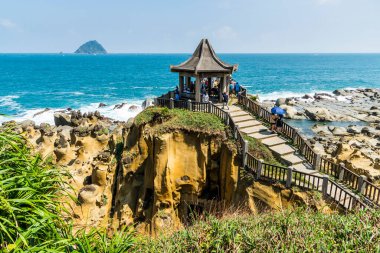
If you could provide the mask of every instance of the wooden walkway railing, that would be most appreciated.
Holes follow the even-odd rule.
[[[332,160],[322,157],[312,149],[310,142],[300,134],[299,131],[288,124],[284,122],[282,130],[282,135],[288,138],[299,151],[312,166],[316,170],[333,177],[337,179],[364,198],[373,206],[380,207],[380,188],[368,181],[366,177],[358,175],[348,169],[342,164],[335,164]],[[238,94],[238,102],[243,106],[251,113],[265,122],[270,123],[271,112],[264,108],[258,103],[247,97],[247,92],[243,87],[243,91]]]
[[[190,100],[187,101],[183,100],[175,101],[169,93],[155,99],[155,105],[161,107],[185,109],[198,112],[212,113],[221,119],[231,129],[235,139],[239,145],[239,153],[242,158],[242,166],[254,174],[257,180],[262,179],[277,181],[284,184],[289,188],[295,186],[311,190],[321,191],[325,197],[329,197],[336,202],[342,207],[348,210],[369,208],[360,199],[349,191],[330,180],[327,176],[323,177],[317,176],[296,171],[291,168],[265,163],[257,159],[248,152],[248,143],[244,138],[229,113],[224,111],[210,102],[208,103],[195,102]],[[295,144],[310,163],[318,166],[318,170],[338,178],[352,186],[357,188],[366,198],[375,200],[379,203],[380,189],[358,176],[342,166],[338,166],[329,160],[319,157],[313,150],[308,142],[292,127],[285,123],[284,126],[284,132],[287,137],[291,137]],[[238,94],[239,103],[247,107],[254,114],[269,122],[270,112],[254,101],[246,97],[246,91],[243,87],[243,91]]]

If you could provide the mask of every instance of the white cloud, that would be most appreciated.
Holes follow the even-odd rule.
[[[228,39],[236,39],[238,36],[237,32],[233,30],[233,28],[227,25],[226,25],[219,28],[213,32],[213,36],[218,39],[223,39],[221,40]]]
[[[8,19],[0,19],[0,27],[6,29],[11,29],[16,28],[17,25],[12,21]]]
[[[339,3],[341,1],[339,0],[316,0],[318,4],[322,5],[335,3]]]

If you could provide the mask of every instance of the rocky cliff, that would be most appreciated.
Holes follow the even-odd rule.
[[[15,126],[16,131],[23,132],[35,150],[69,172],[67,191],[72,194],[73,198],[66,198],[69,214],[67,218],[74,220],[74,229],[97,227],[105,227],[113,231],[132,224],[139,231],[153,234],[174,229],[190,222],[194,216],[200,215],[205,211],[219,211],[228,206],[240,206],[256,214],[267,209],[290,208],[295,205],[311,205],[318,209],[322,207],[312,194],[295,192],[279,186],[254,182],[250,176],[239,168],[241,159],[229,132],[217,118],[211,115],[176,110],[169,112],[164,109],[151,108],[146,110],[138,116],[134,122],[124,123],[115,123],[104,118],[98,113],[83,114],[74,111],[69,114],[59,113],[55,115],[56,127],[45,124],[37,126],[29,120]]]

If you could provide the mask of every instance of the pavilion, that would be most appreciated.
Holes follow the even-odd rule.
[[[192,56],[187,61],[175,66],[170,66],[172,72],[179,72],[179,93],[182,98],[188,98],[200,102],[201,98],[202,80],[207,80],[208,88],[207,86],[207,91],[211,96],[212,81],[213,77],[219,80],[218,87],[213,88],[219,94],[214,94],[221,103],[222,99],[222,92],[228,90],[227,86],[233,72],[237,70],[238,65],[231,65],[221,61],[214,51],[208,39],[202,39]],[[190,79],[195,78],[195,85]],[[188,88],[192,86],[192,90]]]

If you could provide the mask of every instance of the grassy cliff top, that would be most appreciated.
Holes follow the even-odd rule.
[[[191,226],[167,236],[160,236],[154,239],[148,238],[136,245],[132,252],[380,252],[380,236],[379,231],[380,211],[364,211],[345,215],[337,214],[325,214],[308,209],[301,208],[294,210],[286,210],[282,212],[270,212],[257,215],[250,215],[242,213],[227,212],[224,217],[206,216]]]
[[[225,132],[226,127],[221,120],[216,116],[212,114],[199,112],[194,112],[186,110],[180,109],[173,109],[153,107],[149,107],[135,117],[135,124],[138,126],[148,124],[152,125],[157,130],[160,132],[165,132],[176,129],[180,129],[194,131],[213,134],[219,134]]]

